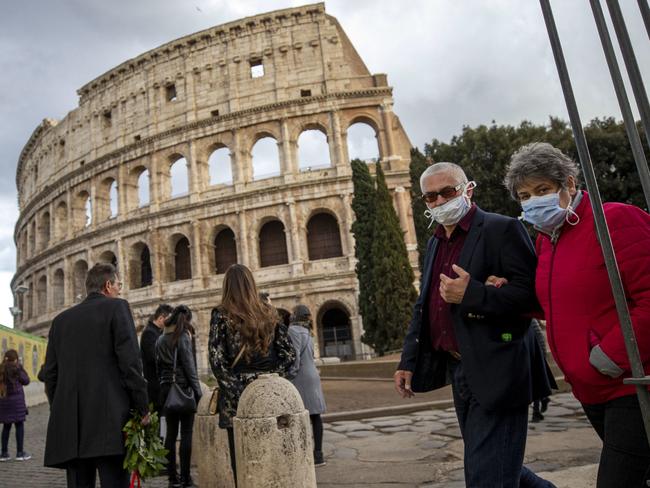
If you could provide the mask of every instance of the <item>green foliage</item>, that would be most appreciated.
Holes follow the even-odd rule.
[[[351,230],[355,238],[355,256],[357,260],[356,272],[359,283],[359,310],[363,320],[365,330],[371,330],[376,328],[373,271],[371,253],[374,229],[375,213],[375,186],[366,163],[356,158],[351,163],[353,175],[354,197],[351,205],[356,217],[355,222],[351,225]]]
[[[164,467],[167,461],[166,457],[167,451],[164,447],[162,441],[159,436],[159,418],[157,413],[153,411],[153,405],[150,405],[150,421],[146,426],[142,424],[142,416],[134,412],[131,418],[124,427],[125,437],[126,456],[123,464],[123,468],[130,472],[137,472],[143,481],[148,478],[156,476]]]
[[[430,221],[423,215],[427,208],[425,203],[421,198],[420,181],[419,183],[420,176],[429,164],[429,160],[416,148],[411,149],[410,175],[411,185],[410,192],[412,213],[413,217],[417,240],[417,248],[419,256],[419,268],[422,272],[423,263],[428,241],[432,235],[434,227],[429,227]]]
[[[378,354],[382,355],[388,351],[398,349],[402,346],[405,332],[411,317],[413,304],[417,298],[417,293],[413,285],[414,273],[409,261],[403,233],[393,204],[393,200],[387,186],[381,164],[376,164],[376,201],[374,229],[371,251],[373,273],[376,278],[374,291],[376,312],[374,328],[366,328],[362,340],[373,347]]]

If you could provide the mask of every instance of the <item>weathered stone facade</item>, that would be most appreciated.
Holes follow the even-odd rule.
[[[360,343],[361,322],[357,312],[354,240],[349,230],[355,216],[351,209],[352,187],[347,138],[348,127],[360,121],[373,129],[413,264],[417,264],[416,241],[410,210],[408,169],[410,142],[393,110],[392,92],[385,75],[371,75],[335,18],[326,14],[323,3],[261,14],[180,38],[119,65],[81,88],[79,106],[60,121],[46,119],[36,128],[21,154],[16,177],[21,212],[15,228],[17,271],[12,282],[17,309],[15,327],[45,335],[53,317],[81,297],[85,270],[99,260],[116,261],[124,284],[123,296],[130,301],[139,326],[160,302],[189,304],[196,313],[200,368],[206,369],[206,341],[210,309],[219,302],[223,267],[234,260],[251,267],[261,289],[270,292],[274,305],[290,310],[298,301],[309,305],[316,319],[322,354],[326,353],[323,341],[331,342],[331,322],[349,320],[351,338],[344,353],[357,357],[369,351]],[[330,166],[317,168],[300,167],[298,138],[305,130],[318,130],[327,137]],[[254,177],[253,145],[269,136],[277,142],[280,173],[266,178]],[[228,148],[232,181],[211,185],[210,156],[219,148]],[[187,169],[188,191],[172,198],[172,165],[180,160]],[[148,187],[145,199],[139,185]],[[111,206],[111,194],[118,196]]]

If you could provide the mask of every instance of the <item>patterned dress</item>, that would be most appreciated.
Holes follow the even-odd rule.
[[[216,308],[212,311],[208,349],[211,369],[218,383],[219,391],[217,407],[219,414],[219,427],[224,428],[232,428],[232,419],[236,414],[239,399],[246,386],[262,374],[275,373],[285,376],[295,360],[295,350],[289,337],[287,327],[283,324],[277,324],[274,338],[266,355],[256,354],[247,361],[244,354],[233,369],[231,366],[242,348],[241,336],[236,328],[220,309]]]

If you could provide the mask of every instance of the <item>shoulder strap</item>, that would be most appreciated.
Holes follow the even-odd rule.
[[[173,369],[172,372],[172,383],[176,383],[176,375],[177,355],[177,346],[175,346],[174,349]]]
[[[231,365],[231,369],[234,368],[241,358],[244,353],[246,349],[246,344],[243,344],[238,354]]]

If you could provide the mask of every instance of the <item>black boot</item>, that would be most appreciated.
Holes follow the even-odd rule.
[[[195,484],[191,476],[190,476],[186,478],[185,477],[181,477],[181,486],[184,488],[198,488],[198,485]]]
[[[314,451],[314,464],[316,467],[323,466],[326,464],[322,451]]]
[[[174,473],[174,474],[169,476],[169,485],[168,483],[169,488],[180,488],[182,487],[181,482],[176,474]]]

